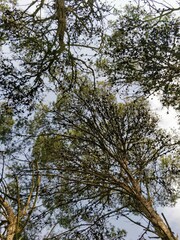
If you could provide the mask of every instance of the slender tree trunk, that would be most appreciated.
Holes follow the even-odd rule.
[[[140,211],[143,212],[147,219],[150,221],[154,228],[157,235],[158,236],[163,240],[178,240],[178,239],[171,230],[169,226],[168,226],[154,209],[151,202],[146,199],[146,198],[141,195],[143,194],[139,194],[137,197],[138,201],[142,204],[139,207]]]
[[[8,224],[7,231],[7,240],[13,240],[16,232],[16,219],[12,219],[9,221],[12,221]]]
[[[16,232],[17,217],[16,216],[13,211],[13,210],[9,204],[1,197],[0,198],[0,203],[4,209],[5,209],[7,214],[6,219],[8,223],[7,228],[6,240],[13,240],[14,236]]]

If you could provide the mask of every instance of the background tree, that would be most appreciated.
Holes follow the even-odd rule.
[[[22,0],[13,7],[5,8],[1,15],[0,27],[2,39],[0,43],[2,47],[1,58],[0,82],[1,86],[1,95],[9,99],[11,105],[23,103],[27,105],[42,91],[59,88],[61,84],[66,78],[67,74],[71,76],[73,82],[76,80],[76,72],[83,69],[93,75],[93,70],[87,62],[87,58],[81,48],[89,49],[91,57],[99,47],[102,40],[104,20],[106,15],[110,12],[109,7],[104,3],[98,0],[88,1],[73,0],[69,1],[60,0],[50,1],[37,1],[30,2],[25,9],[21,7]]]
[[[139,7],[130,5],[126,7],[126,11],[122,13],[118,11],[119,19],[112,23],[113,34],[110,34],[107,38],[104,51],[102,53],[102,58],[98,63],[97,61],[98,66],[102,66],[105,70],[111,83],[121,88],[123,84],[131,86],[134,91],[143,95],[147,95],[159,93],[162,101],[166,106],[172,106],[178,109],[180,108],[179,101],[180,103],[179,94],[180,91],[179,76],[180,71],[179,66],[179,18],[171,15],[162,15],[161,17],[157,17],[155,12],[149,12],[141,7]]]
[[[25,168],[25,163],[21,164],[17,160],[15,156],[15,151],[14,151],[12,142],[13,136],[13,131],[15,126],[15,120],[13,115],[13,111],[6,102],[1,102],[0,109],[0,238],[9,240],[18,239],[27,239],[25,233],[25,226],[31,224],[31,215],[35,209],[38,193],[40,183],[40,179],[38,173],[38,168],[37,163]],[[14,147],[17,148],[17,143]]]
[[[24,239],[22,240],[28,239],[26,233],[26,227],[30,228],[31,224],[31,216],[35,209],[38,196],[38,192],[40,183],[40,179],[36,171],[32,170],[32,174],[29,174],[29,177],[27,181],[27,172],[23,171],[19,166],[19,172],[14,170],[14,172],[10,167],[8,170],[8,175],[4,174],[3,178],[1,179],[0,192],[0,212],[1,218],[0,223],[1,231],[0,235],[1,239],[13,240],[18,239]],[[17,170],[17,165],[13,168]],[[31,180],[30,178],[31,175]]]

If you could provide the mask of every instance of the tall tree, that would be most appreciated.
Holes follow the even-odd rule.
[[[146,102],[142,99],[135,101],[130,101],[123,103],[117,103],[113,94],[105,85],[100,85],[100,88],[94,89],[92,84],[85,81],[84,83],[74,87],[72,93],[67,93],[65,98],[59,98],[52,109],[43,120],[43,124],[38,125],[38,137],[35,144],[33,152],[34,157],[39,163],[43,170],[43,175],[46,171],[48,182],[44,186],[46,193],[44,197],[44,204],[53,212],[55,208],[57,212],[56,219],[56,223],[65,228],[66,239],[69,234],[85,234],[82,239],[89,239],[85,237],[92,228],[94,224],[101,224],[102,220],[106,222],[111,216],[124,217],[136,224],[143,227],[146,232],[150,232],[162,239],[176,240],[176,237],[164,218],[157,213],[156,208],[159,205],[175,204],[178,194],[174,185],[174,177],[172,169],[172,165],[178,169],[176,151],[178,143],[167,134],[158,128],[158,121],[156,117],[151,114]],[[146,226],[134,220],[135,215],[141,215],[147,222]],[[50,239],[57,238],[52,234]],[[51,195],[47,196],[48,191]],[[99,233],[103,230],[98,229]],[[63,236],[62,233],[57,236]]]

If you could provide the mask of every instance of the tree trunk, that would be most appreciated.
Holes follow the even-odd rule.
[[[7,231],[7,240],[13,240],[16,232],[16,218],[14,219],[9,220],[12,221],[8,224]]]
[[[149,221],[150,221],[154,228],[157,236],[161,238],[163,240],[178,240],[178,239],[171,230],[169,226],[168,226],[154,209],[151,202],[146,199],[146,198],[141,195],[143,194],[139,194],[137,197],[138,201],[142,204],[139,207],[140,212],[144,213],[144,214]]]
[[[7,229],[6,240],[13,240],[14,236],[16,232],[17,222],[17,218],[14,213],[13,210],[9,204],[9,203],[4,200],[4,198],[0,197],[0,205],[2,205],[2,206],[6,211],[6,218],[8,225],[7,224]]]

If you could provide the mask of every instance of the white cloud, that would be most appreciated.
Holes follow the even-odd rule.
[[[154,112],[159,116],[160,120],[159,126],[162,128],[166,129],[168,131],[173,129],[174,130],[180,130],[178,127],[178,121],[177,112],[172,107],[166,108],[168,107],[163,107],[158,97],[159,96],[154,96],[150,99],[149,99],[152,110]]]

